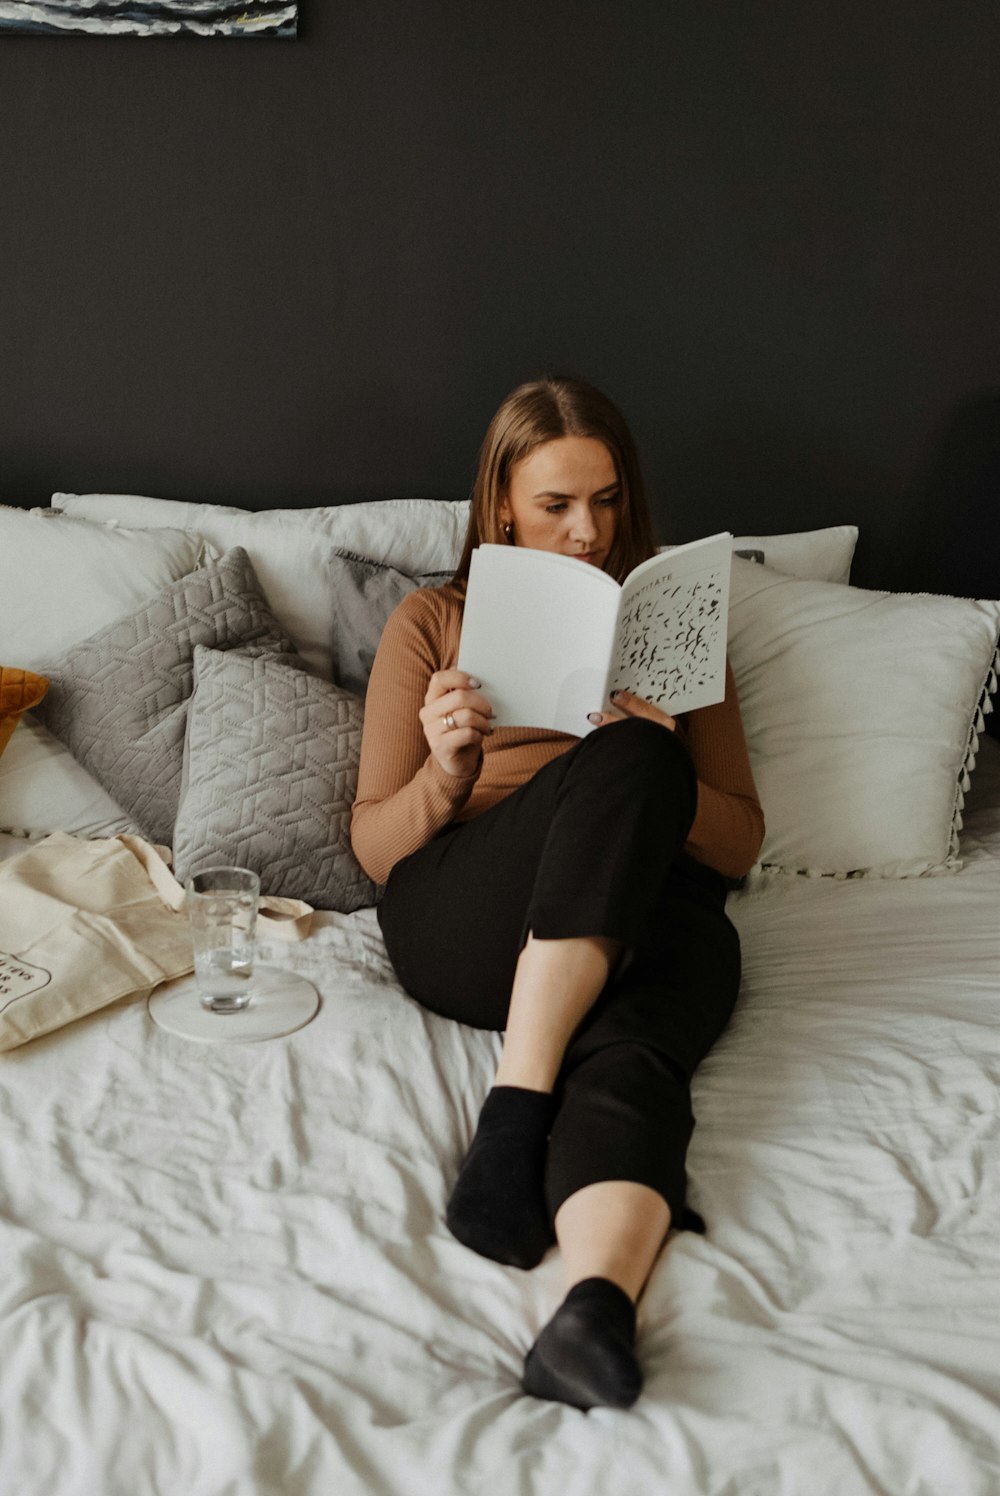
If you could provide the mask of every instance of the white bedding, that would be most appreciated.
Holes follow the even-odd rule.
[[[141,1004],[122,1004],[0,1058],[0,1491],[10,1496],[370,1496],[378,1493],[729,1496],[997,1496],[1000,1468],[1000,751],[987,742],[969,803],[959,875],[894,882],[758,878],[729,902],[744,941],[745,986],[734,1022],[696,1077],[691,1200],[709,1220],[709,1236],[675,1236],[656,1269],[639,1313],[646,1391],[632,1413],[580,1412],[520,1395],[522,1356],[560,1296],[557,1253],[529,1274],[483,1261],[452,1240],[442,1221],[447,1192],[493,1070],[499,1040],[426,1015],[393,985],[373,912],[322,916],[315,934],[288,959],[320,986],[323,1008],[306,1030],[267,1045],[200,1047],[160,1032]]]

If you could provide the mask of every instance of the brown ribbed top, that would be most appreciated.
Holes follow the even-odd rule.
[[[502,800],[556,756],[568,750],[579,738],[543,729],[500,727],[484,742],[480,770],[470,777],[454,777],[444,771],[430,753],[419,717],[431,674],[456,666],[463,608],[462,594],[451,586],[417,591],[407,596],[391,615],[379,644],[366,699],[358,788],[352,817],[351,843],[362,866],[377,883],[384,884],[394,864],[425,844],[450,822],[469,820]],[[692,756],[698,780],[698,808],[686,848],[690,854],[729,877],[742,877],[755,862],[763,837],[763,816],[751,773],[732,674],[728,667],[725,701],[678,717],[678,731]]]

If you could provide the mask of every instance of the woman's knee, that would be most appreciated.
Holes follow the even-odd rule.
[[[691,759],[686,748],[674,731],[659,723],[646,718],[631,717],[621,721],[610,722],[588,734],[582,741],[581,749],[587,753],[647,761],[655,765],[677,765],[683,770],[691,767]]]
[[[672,801],[680,794],[687,798],[692,819],[696,808],[697,782],[694,767],[686,747],[673,731],[658,723],[642,718],[630,718],[625,721],[610,723],[587,735],[579,744],[576,772],[605,776],[618,787],[627,787],[630,794],[643,794],[648,791],[655,797],[667,792]]]

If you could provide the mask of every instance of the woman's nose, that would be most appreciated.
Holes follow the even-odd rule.
[[[598,531],[595,518],[588,506],[581,507],[573,512],[572,534],[574,539],[580,541],[591,541],[597,538]]]

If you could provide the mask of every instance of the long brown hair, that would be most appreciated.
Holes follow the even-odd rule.
[[[615,538],[604,569],[621,583],[634,566],[656,553],[656,542],[634,443],[624,418],[608,397],[584,381],[564,376],[549,376],[520,385],[502,403],[490,423],[480,453],[465,544],[452,582],[463,583],[467,580],[473,550],[482,542],[504,543],[506,539],[500,513],[514,465],[543,443],[566,436],[592,437],[604,443],[612,459],[621,493]]]

